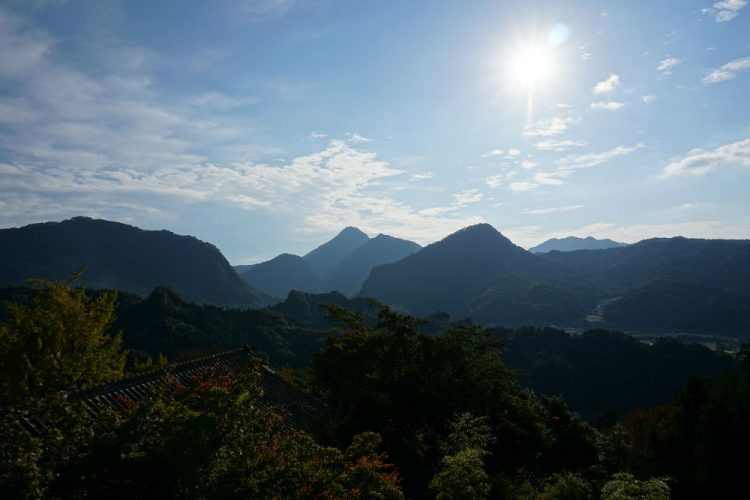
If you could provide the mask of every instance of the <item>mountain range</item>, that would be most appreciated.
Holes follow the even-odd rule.
[[[338,291],[348,296],[356,295],[373,268],[378,265],[394,262],[419,250],[420,246],[413,242],[381,234],[371,238],[357,228],[347,227],[330,240],[310,252],[303,257],[289,254],[282,254],[270,260],[247,267],[234,267],[248,283],[255,288],[274,297],[284,298],[293,290],[304,292]]]
[[[516,245],[487,223],[467,227],[423,248],[412,242],[384,235],[371,238],[351,226],[303,257],[284,253],[271,260],[243,268],[241,278],[214,245],[166,231],[147,231],[119,223],[79,217],[69,220],[0,230],[0,285],[19,285],[29,278],[65,280],[81,268],[87,268],[79,283],[91,288],[116,288],[146,297],[158,286],[169,286],[190,301],[227,307],[256,308],[279,302],[293,291],[307,294],[304,303],[316,303],[314,294],[336,290],[343,294],[322,297],[371,297],[403,311],[419,315],[447,314],[455,318],[469,318],[487,325],[555,325],[585,328],[591,324],[626,329],[676,331],[750,336],[750,241],[673,238],[656,238],[613,248],[532,253]]]
[[[552,238],[528,250],[533,253],[544,253],[552,251],[558,251],[565,252],[577,250],[594,250],[612,248],[626,246],[627,244],[618,242],[608,239],[597,239],[590,236],[583,238],[571,236],[563,238]]]

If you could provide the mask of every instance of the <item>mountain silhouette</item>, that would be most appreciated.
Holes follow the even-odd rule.
[[[262,292],[282,299],[286,298],[291,290],[310,292],[316,292],[321,291],[322,281],[320,277],[312,268],[309,263],[299,256],[284,253],[268,261],[256,264],[242,274],[242,278],[246,280],[251,286]]]
[[[385,303],[404,308],[413,313],[425,315],[438,310],[445,311],[455,317],[464,315],[486,319],[503,324],[511,324],[540,321],[538,307],[550,305],[542,321],[556,321],[583,313],[577,298],[565,289],[566,271],[518,247],[489,224],[477,224],[463,229],[397,262],[374,268],[359,295],[373,297]],[[533,304],[528,294],[537,295],[547,303]],[[560,298],[574,303],[565,305],[567,312],[559,307]],[[563,316],[558,318],[554,311],[562,312]]]
[[[0,284],[21,284],[32,277],[66,281],[77,271],[86,268],[77,284],[93,288],[114,288],[146,296],[157,286],[172,287],[187,299],[196,302],[235,307],[260,307],[268,303],[269,298],[254,290],[240,278],[217,248],[192,236],[181,236],[168,231],[149,231],[121,223],[82,217],[77,217],[61,222],[50,222],[0,230]]]
[[[597,239],[590,236],[583,238],[571,236],[563,238],[552,238],[528,250],[533,253],[544,253],[552,251],[559,251],[564,252],[587,249],[587,250],[604,249],[626,246],[626,244],[607,239]]]
[[[420,245],[410,241],[380,234],[355,249],[335,268],[331,272],[326,282],[326,289],[338,291],[348,296],[356,294],[360,289],[374,267],[380,265],[397,261],[421,249]]]
[[[313,250],[304,256],[304,260],[308,262],[314,271],[318,273],[325,280],[331,271],[344,261],[355,249],[368,241],[369,237],[359,229],[349,226],[344,229],[332,239]]]

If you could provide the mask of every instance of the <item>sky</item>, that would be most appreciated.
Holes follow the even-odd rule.
[[[590,236],[633,242],[652,237],[750,238],[750,7],[745,0],[576,1],[230,0],[0,0],[0,228],[85,215],[193,235],[216,245],[234,265],[262,261],[284,252],[303,254],[350,225],[372,235],[383,233],[428,244],[472,223],[488,222],[516,243],[527,248],[554,236]]]

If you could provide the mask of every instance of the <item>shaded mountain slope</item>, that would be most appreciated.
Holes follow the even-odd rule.
[[[351,227],[347,227],[329,241],[321,245],[307,254],[303,257],[315,272],[325,279],[331,271],[344,261],[355,249],[368,241],[368,236],[357,228]]]
[[[479,224],[461,230],[395,263],[375,267],[359,295],[373,297],[386,303],[404,308],[415,314],[425,315],[441,309],[456,317],[467,315],[502,324],[529,323],[536,324],[537,317],[534,311],[525,306],[526,298],[537,293],[544,295],[543,290],[534,290],[538,285],[567,287],[567,273],[559,267],[536,256],[515,245],[488,224]],[[502,307],[514,307],[512,323],[505,323],[506,318],[501,315]],[[576,315],[582,314],[581,305],[576,305]],[[548,294],[557,303],[557,294]],[[573,300],[577,304],[578,300],[574,295]]]
[[[308,292],[316,292],[321,290],[322,280],[318,275],[304,259],[298,256],[290,254],[282,254],[270,260],[257,264],[242,274],[242,278],[257,290],[275,297],[285,298],[291,290],[296,290]]]
[[[19,284],[30,278],[43,278],[65,281],[82,268],[86,269],[78,284],[94,288],[114,288],[147,296],[156,286],[171,286],[190,301],[237,307],[261,307],[269,299],[255,291],[240,278],[217,248],[194,237],[177,235],[168,231],[147,231],[125,224],[82,217],[78,217],[65,221],[34,224],[18,228],[0,230],[0,284]]]
[[[358,292],[374,267],[384,264],[395,262],[419,250],[421,246],[413,242],[381,234],[358,247],[333,270],[326,282],[326,289],[335,290],[347,295],[352,295]]]

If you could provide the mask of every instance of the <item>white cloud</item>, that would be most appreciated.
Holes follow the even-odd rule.
[[[702,83],[705,85],[718,83],[724,81],[733,79],[740,73],[750,70],[750,56],[733,60],[718,68],[713,69],[703,78]]]
[[[484,198],[484,194],[476,189],[466,189],[459,193],[453,195],[453,205],[457,207],[462,207],[471,204],[478,203]]]
[[[488,187],[493,188],[499,187],[511,179],[516,175],[516,172],[512,171],[510,172],[489,176],[485,179],[485,183]]]
[[[532,169],[536,167],[537,165],[538,164],[533,161],[529,160],[522,160],[521,163],[522,168],[527,169]]]
[[[516,157],[520,155],[520,150],[518,149],[512,148],[507,151],[507,156],[510,157]]]
[[[539,186],[537,184],[529,182],[515,182],[510,184],[510,189],[514,192],[525,192],[533,190]]]
[[[550,137],[563,134],[569,127],[571,125],[578,122],[579,120],[569,117],[554,117],[550,119],[544,119],[534,123],[526,125],[523,130],[523,135],[533,137]]]
[[[593,109],[605,110],[614,111],[618,110],[624,107],[626,103],[613,101],[606,102],[594,102],[589,105]]]
[[[661,60],[657,68],[658,71],[665,75],[671,75],[673,68],[682,62],[683,60],[672,57]]]
[[[521,213],[528,215],[537,215],[541,216],[550,214],[554,213],[565,212],[585,208],[585,205],[579,205],[573,205],[561,207],[554,207],[550,208],[540,209],[527,210]]]
[[[612,92],[620,83],[620,77],[616,74],[610,74],[608,78],[605,80],[597,83],[593,89],[593,93],[600,94]]]
[[[482,158],[492,157],[503,156],[504,152],[500,149],[494,149],[480,156],[484,157]]]
[[[311,131],[308,135],[308,139],[311,140],[317,140],[326,138],[328,136],[327,134],[320,131]]]
[[[740,10],[742,10],[747,4],[747,0],[725,0],[714,3],[712,7],[702,9],[702,13],[713,15],[717,23],[728,22],[738,16]]]
[[[657,99],[657,96],[652,94],[646,94],[648,95],[643,95],[640,97],[643,102],[647,104],[649,104],[653,102]]]
[[[535,147],[540,150],[551,151],[564,151],[585,146],[589,143],[584,140],[561,140],[549,139],[535,143]]]
[[[372,142],[372,139],[369,138],[361,135],[357,133],[347,133],[347,137],[348,142],[355,144],[360,144],[365,143]]]
[[[534,177],[534,181],[539,184],[546,185],[560,185],[564,184],[563,178],[568,176],[570,172],[562,170],[564,171],[550,172],[539,172],[535,173]]]
[[[431,172],[424,172],[422,173],[413,174],[410,178],[414,181],[416,181],[427,180],[433,178],[433,173]]]
[[[708,151],[700,149],[695,149],[690,151],[683,157],[674,158],[663,170],[663,174],[668,177],[683,175],[702,175],[723,166],[735,166],[750,167],[750,138],[744,140],[724,145]]]
[[[558,168],[565,170],[571,170],[589,168],[596,166],[615,158],[626,155],[644,147],[641,143],[631,146],[618,146],[610,150],[598,153],[592,153],[580,155],[572,155],[564,157],[556,161]]]

